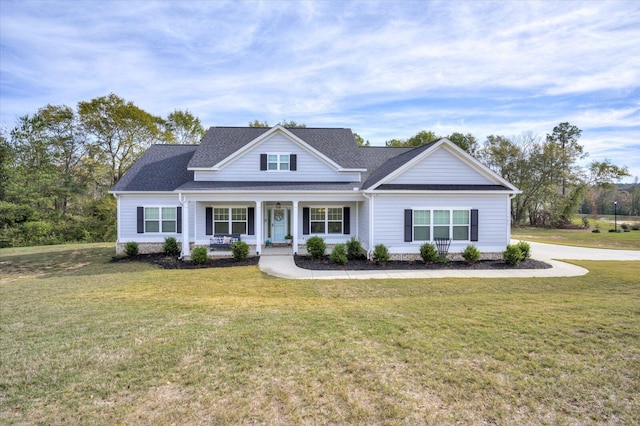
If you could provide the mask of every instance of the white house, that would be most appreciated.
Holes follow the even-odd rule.
[[[182,255],[188,255],[194,245],[209,245],[214,234],[239,234],[259,255],[267,243],[285,242],[285,236],[292,235],[292,251],[296,254],[309,236],[320,235],[329,244],[342,243],[355,236],[370,254],[376,244],[384,243],[392,254],[417,254],[422,243],[439,238],[451,239],[450,252],[460,252],[469,244],[474,244],[483,254],[503,251],[510,239],[510,200],[519,190],[445,138],[417,148],[358,147],[350,129],[328,128],[275,128],[211,127],[199,145],[152,145],[110,191],[117,197],[117,251],[122,252],[127,241],[138,241],[141,252],[158,251],[165,238],[172,236],[182,243]]]

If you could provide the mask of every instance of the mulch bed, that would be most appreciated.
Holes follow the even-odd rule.
[[[194,269],[213,268],[257,265],[259,261],[259,256],[248,257],[243,261],[237,261],[231,257],[209,258],[206,263],[198,265],[191,261],[185,261],[160,253],[153,254],[143,254],[132,257],[113,257],[111,263],[130,262],[141,262],[155,265],[164,269]]]
[[[466,270],[509,269],[547,269],[552,267],[547,263],[531,259],[526,260],[515,266],[509,265],[502,260],[481,260],[474,264],[469,265],[462,261],[451,261],[444,263],[439,263],[435,262],[426,264],[421,261],[400,261],[392,260],[383,265],[376,264],[365,259],[351,260],[345,266],[331,263],[328,257],[318,261],[314,261],[308,256],[294,256],[295,263],[298,267],[311,270],[451,270],[455,269]]]

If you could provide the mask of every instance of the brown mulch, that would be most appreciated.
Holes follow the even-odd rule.
[[[309,256],[294,256],[294,261],[298,267],[311,270],[451,270],[455,269],[468,270],[499,269],[547,269],[552,267],[547,263],[531,259],[526,260],[515,266],[509,265],[502,260],[482,260],[470,265],[462,261],[449,261],[445,263],[436,262],[430,263],[425,263],[421,261],[400,261],[392,260],[383,265],[374,263],[365,259],[351,260],[345,265],[340,265],[332,263],[327,256],[323,260],[317,261],[312,260]]]
[[[152,254],[143,254],[132,257],[113,257],[110,263],[131,262],[141,262],[155,265],[163,269],[192,269],[213,268],[257,265],[260,257],[256,256],[247,257],[244,261],[237,261],[231,257],[209,258],[207,262],[203,264],[196,264],[191,261],[180,260],[176,257],[172,257],[161,253],[156,253]]]

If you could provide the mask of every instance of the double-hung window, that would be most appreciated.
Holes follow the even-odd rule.
[[[176,207],[145,207],[144,212],[144,228],[145,232],[152,233],[160,232],[165,233],[175,233],[177,229],[177,211]]]
[[[286,171],[290,170],[290,158],[289,154],[267,154],[267,169],[270,171]]]
[[[327,208],[323,207],[321,208],[310,208],[309,214],[310,228],[312,234],[339,234],[343,233],[343,208],[339,207],[331,207]]]
[[[440,238],[451,239],[455,241],[465,241],[470,239],[470,210],[464,210],[445,209],[429,210],[419,210],[413,210],[413,241],[429,241],[433,239]]]
[[[223,207],[217,207],[213,209],[214,234],[247,234],[247,208]]]

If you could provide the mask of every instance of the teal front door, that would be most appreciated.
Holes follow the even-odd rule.
[[[286,210],[282,208],[274,208],[272,211],[273,241],[276,242],[284,242],[285,240],[287,225],[287,219]]]

